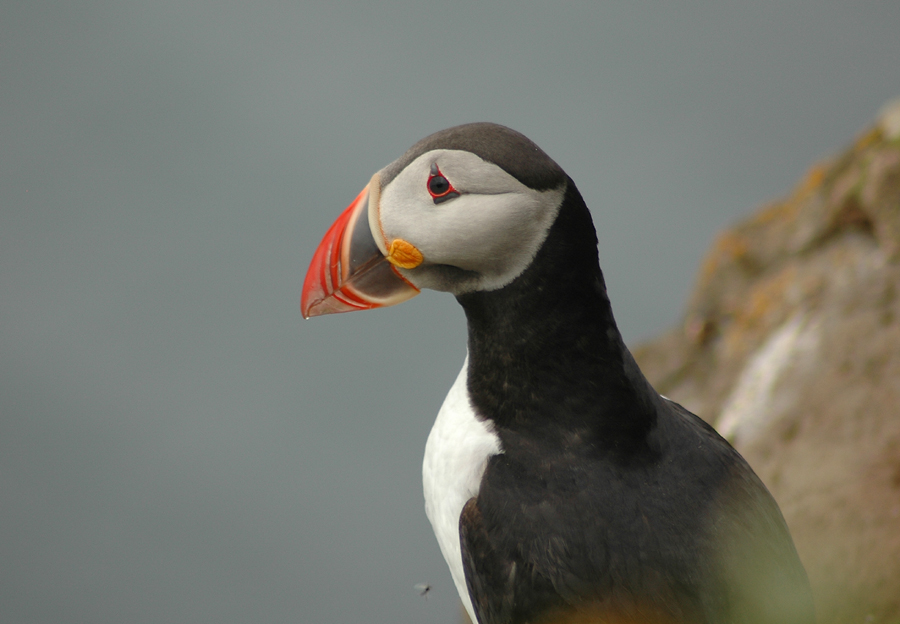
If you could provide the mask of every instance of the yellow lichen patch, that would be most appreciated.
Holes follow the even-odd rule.
[[[785,291],[790,284],[792,271],[786,270],[766,281],[751,291],[747,304],[738,314],[736,321],[749,329],[762,324],[771,311],[781,308],[785,302]]]
[[[855,151],[859,152],[864,150],[882,139],[882,132],[880,127],[876,125],[859,136],[856,140],[853,147]]]
[[[818,163],[810,167],[803,179],[796,189],[796,194],[800,196],[804,196],[820,188],[825,178],[826,168],[822,163]]]
[[[739,260],[748,253],[748,246],[741,236],[731,231],[725,231],[718,235],[712,248],[703,262],[701,269],[701,284],[706,284],[719,269],[722,265]]]
[[[391,243],[387,258],[389,262],[398,267],[408,269],[414,268],[422,264],[424,258],[422,253],[412,244],[402,239],[394,239]]]
[[[752,346],[765,334],[781,321],[781,317],[788,306],[788,291],[795,284],[796,270],[791,266],[763,281],[755,287],[731,310],[732,320],[725,338],[727,352],[738,353]]]
[[[793,219],[798,211],[798,207],[796,202],[788,201],[786,202],[777,202],[764,207],[751,217],[748,222],[754,225],[764,225],[774,221],[787,222]]]

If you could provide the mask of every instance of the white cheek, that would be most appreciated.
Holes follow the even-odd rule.
[[[498,167],[467,152],[439,150],[423,155],[410,164],[382,190],[380,205],[380,223],[387,246],[397,237],[417,246],[426,261],[420,268],[404,272],[416,285],[454,291],[453,284],[432,285],[428,280],[428,266],[446,265],[467,271],[478,283],[465,286],[488,290],[502,287],[520,274],[533,259],[557,215],[565,190],[536,191],[527,187]],[[426,187],[432,163],[437,163],[442,172],[461,193],[459,197],[435,204]]]
[[[543,217],[549,212],[536,197],[518,193],[506,193],[501,195],[465,195],[445,203],[445,208],[421,216],[411,226],[410,232],[414,239],[421,242],[424,253],[429,252],[431,262],[450,265],[484,274],[503,274],[524,255],[526,260],[531,260],[531,249],[536,250],[535,239],[543,240],[548,225]]]

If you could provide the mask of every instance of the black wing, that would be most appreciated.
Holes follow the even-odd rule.
[[[510,621],[514,599],[512,583],[515,577],[516,567],[515,562],[507,560],[494,550],[486,530],[475,498],[471,498],[465,505],[460,517],[460,531],[461,551],[467,587],[479,624],[504,624]]]
[[[741,456],[707,424],[677,404],[671,403],[654,436],[662,442],[657,452],[622,465],[597,452],[590,456],[566,448],[557,455],[536,455],[524,443],[519,449],[508,437],[503,454],[490,458],[478,496],[467,503],[460,517],[460,539],[467,586],[480,624],[511,624],[548,621],[776,624],[808,624],[815,621],[808,582],[777,504]]]

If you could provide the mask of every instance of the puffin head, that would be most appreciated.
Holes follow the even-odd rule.
[[[301,307],[304,317],[394,305],[412,297],[425,288],[461,295],[475,291],[497,290],[509,284],[527,268],[543,244],[562,204],[568,180],[562,169],[534,143],[520,133],[496,124],[473,123],[447,129],[429,136],[412,146],[403,156],[375,174],[364,189],[330,228],[314,254],[303,288]]]

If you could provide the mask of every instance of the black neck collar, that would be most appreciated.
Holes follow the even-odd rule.
[[[614,320],[597,254],[597,239],[590,213],[570,178],[559,214],[531,265],[509,285],[494,291],[468,293],[457,297],[467,316],[469,358],[468,389],[477,414],[491,420],[502,436],[504,431],[527,435],[534,434],[548,441],[572,431],[594,433],[598,441],[618,447],[642,445],[655,420],[655,395],[625,346]]]

